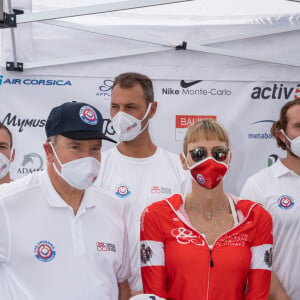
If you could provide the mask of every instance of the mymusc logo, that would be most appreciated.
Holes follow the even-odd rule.
[[[274,138],[270,132],[270,129],[272,125],[274,122],[274,120],[261,120],[259,121],[258,121],[251,123],[253,130],[251,133],[248,133],[248,139],[255,140],[266,140]]]
[[[14,113],[8,112],[4,117],[2,121],[3,124],[9,126],[17,127],[19,132],[23,132],[24,128],[28,127],[35,128],[40,127],[44,127],[46,123],[46,119],[28,118],[20,118],[16,115],[12,114]]]
[[[262,87],[255,87],[252,89],[251,96],[252,99],[275,100],[290,100],[298,98],[300,98],[300,83],[293,87],[290,87],[282,83],[280,84],[275,84],[269,85]]]
[[[96,94],[96,96],[109,97],[111,96],[111,92],[113,84],[114,81],[110,79],[105,79],[100,85]]]
[[[0,75],[0,86],[3,85],[22,85],[41,86],[72,86],[71,82],[70,80],[54,79],[45,79],[19,78],[6,78],[5,79],[3,75]]]

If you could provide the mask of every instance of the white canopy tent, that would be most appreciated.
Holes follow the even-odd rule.
[[[277,80],[292,81],[299,75],[300,53],[298,45],[300,24],[300,3],[282,0],[258,0],[246,1],[230,0],[226,1],[214,0],[197,0],[158,6],[94,14],[103,7],[126,5],[129,1],[101,1],[91,0],[73,1],[69,0],[63,1],[17,0],[12,2],[12,8],[24,9],[25,13],[16,17],[18,25],[15,31],[17,57],[18,61],[23,62],[26,74],[52,75],[107,76],[113,77],[118,73],[132,69],[147,74],[156,79],[177,79],[182,78],[191,79],[195,77],[195,69],[198,78],[209,80]],[[4,67],[6,62],[13,59],[9,33],[7,30],[2,45],[3,54],[1,62]],[[75,14],[81,11],[92,15],[69,18],[64,17]],[[175,51],[176,46],[181,45],[185,40],[187,44],[185,51]],[[134,4],[148,1],[137,0]],[[29,22],[33,20],[41,20],[38,22]],[[53,19],[57,16],[65,18]]]

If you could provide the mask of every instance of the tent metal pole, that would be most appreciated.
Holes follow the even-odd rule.
[[[16,69],[17,69],[18,65],[17,61],[17,57],[16,44],[15,33],[14,28],[10,28],[11,40],[12,44],[13,60],[13,68]],[[7,0],[9,14],[12,14],[13,12],[11,2],[11,0]]]
[[[177,3],[182,2],[193,1],[195,0],[127,0],[129,1],[124,1],[94,5],[62,9],[35,13],[19,15],[17,19],[17,24],[48,20],[65,18],[81,16],[95,14],[118,11],[125,10],[155,6],[169,4]]]
[[[26,62],[26,69],[30,69],[44,67],[62,65],[75,63],[79,63],[83,62],[104,60],[107,59],[124,57],[132,55],[146,54],[150,53],[166,51],[170,50],[170,47],[158,46],[153,47],[138,49],[126,50],[122,50],[112,53],[111,51],[107,54],[99,54],[89,55],[74,57],[67,57],[37,62]]]

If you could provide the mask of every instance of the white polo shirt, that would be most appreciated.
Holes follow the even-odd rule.
[[[130,275],[130,270],[127,235],[124,219],[124,206],[106,192],[93,186],[86,190],[79,209],[75,217],[71,207],[64,202],[54,189],[46,172],[32,174],[0,188],[0,299],[60,300],[95,300],[118,299],[118,283],[127,280]]]
[[[300,287],[299,283],[300,273],[300,261],[299,257],[300,245],[300,176],[284,166],[279,159],[275,164],[268,168],[264,169],[250,177],[246,182],[242,190],[240,198],[245,199],[250,199],[262,203],[265,209],[267,209],[273,218],[273,233],[274,237],[273,256],[273,264],[272,269],[277,275],[285,290],[292,300],[300,300]]]
[[[101,167],[100,174],[95,184],[99,185],[105,189],[112,191],[115,195],[125,203],[126,215],[130,249],[130,256],[132,276],[129,280],[131,289],[137,291],[143,289],[141,277],[140,262],[140,220],[141,214],[145,207],[156,201],[161,200],[177,193],[186,193],[190,188],[191,177],[189,175],[189,171],[184,171],[181,164],[179,156],[175,154],[158,147],[156,151],[152,156],[145,158],[133,158],[121,154],[115,146],[102,154]]]

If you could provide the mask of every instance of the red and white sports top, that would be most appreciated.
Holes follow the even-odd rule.
[[[272,219],[268,212],[257,203],[247,200],[238,200],[235,207],[237,211],[238,223],[233,228],[219,237],[215,242],[211,250],[203,236],[192,227],[180,212],[180,207],[184,204],[181,195],[176,195],[152,204],[145,209],[141,218],[141,254],[142,276],[145,293],[152,293],[167,299],[190,300],[242,300],[262,300],[268,298],[270,284],[272,257]]]

